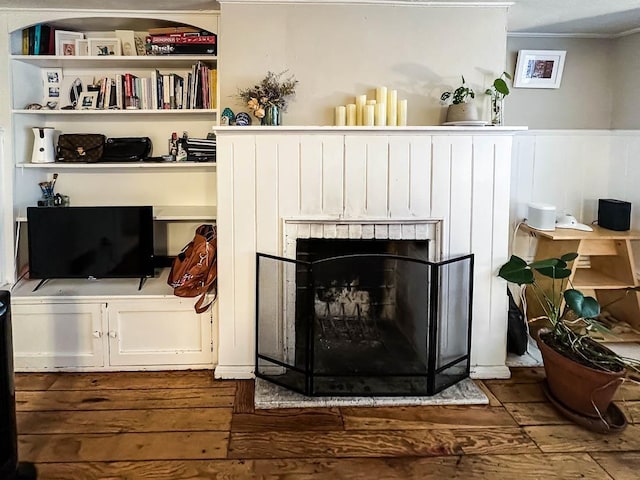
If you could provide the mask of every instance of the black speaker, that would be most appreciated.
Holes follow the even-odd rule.
[[[631,203],[624,201],[612,199],[598,199],[598,225],[604,228],[617,231],[626,231],[630,229]]]
[[[13,353],[10,302],[10,293],[6,291],[0,291],[0,480],[36,480],[37,472],[34,465],[29,463],[18,463],[17,433],[15,403],[15,389],[13,365]]]

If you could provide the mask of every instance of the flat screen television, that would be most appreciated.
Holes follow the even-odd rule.
[[[105,206],[83,207],[27,207],[29,268],[30,279],[72,278],[141,278],[152,277],[154,272],[153,215],[151,206]]]

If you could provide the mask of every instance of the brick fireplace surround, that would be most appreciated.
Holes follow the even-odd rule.
[[[507,259],[509,228],[509,194],[512,136],[523,127],[345,127],[219,127],[217,132],[218,236],[218,365],[215,371],[216,378],[252,378],[255,356],[255,281],[256,251],[295,259],[295,239],[300,238],[355,238],[430,239],[432,255],[445,257],[469,253],[475,253],[471,376],[475,378],[508,378],[510,372],[506,366],[507,298],[505,282],[496,276],[498,267]]]

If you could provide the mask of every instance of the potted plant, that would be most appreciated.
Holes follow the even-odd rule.
[[[500,77],[496,78],[491,87],[486,90],[484,93],[491,96],[491,123],[494,125],[502,125],[504,121],[503,110],[504,99],[510,92],[509,88],[506,82],[506,79],[512,80],[511,74],[503,72]]]
[[[466,85],[465,77],[461,75],[462,83],[456,90],[442,92],[440,99],[442,103],[449,104],[447,111],[446,122],[473,121],[477,120],[477,110],[471,101],[475,98],[475,93],[473,89]]]
[[[620,356],[591,338],[589,332],[608,330],[595,318],[599,315],[601,307],[595,298],[586,296],[578,290],[572,288],[568,280],[571,274],[569,263],[577,258],[577,253],[569,253],[557,258],[550,258],[529,263],[514,255],[500,268],[498,276],[510,282],[533,289],[532,297],[538,300],[550,327],[540,330],[535,337],[542,354],[550,398],[566,414],[583,425],[593,427],[604,422],[607,427],[598,431],[607,431],[610,425],[607,417],[614,394],[629,369],[640,372],[640,362]],[[629,293],[637,291],[638,286],[625,289]]]
[[[260,119],[262,125],[270,125],[277,126],[281,125],[281,112],[286,111],[288,103],[288,98],[294,95],[296,86],[298,82],[292,75],[284,79],[280,78],[287,72],[285,71],[278,74],[269,71],[264,79],[258,84],[243,90],[239,90],[238,97],[246,103],[248,107],[252,110],[255,117]]]

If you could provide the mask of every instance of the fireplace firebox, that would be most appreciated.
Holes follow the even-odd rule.
[[[257,253],[256,312],[256,376],[307,396],[430,396],[469,376],[470,352],[473,258],[472,254],[435,262],[427,260],[428,242],[411,240],[356,240],[298,239],[296,260]]]

